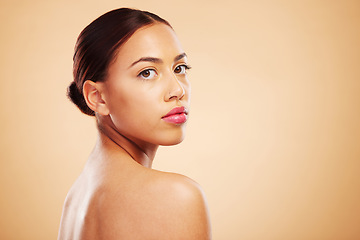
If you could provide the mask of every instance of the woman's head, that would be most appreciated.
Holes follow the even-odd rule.
[[[139,29],[145,26],[157,23],[161,23],[170,26],[167,21],[152,13],[133,9],[121,8],[106,13],[95,20],[86,27],[80,34],[77,41],[75,49],[73,71],[74,80],[68,88],[68,95],[72,102],[85,114],[93,116],[95,115],[94,111],[89,108],[83,96],[83,85],[86,80],[90,80],[94,82],[104,82],[107,76],[107,71],[110,64],[116,57],[117,50]]]
[[[185,124],[187,117],[190,98],[190,85],[187,78],[187,57],[171,26],[164,20],[151,13],[128,9],[119,9],[106,14],[93,22],[80,34],[77,44],[74,60],[74,83],[69,88],[69,96],[81,111],[89,115],[96,115],[100,129],[112,129],[138,145],[148,144],[163,145],[172,145],[181,142],[184,136]],[[76,90],[76,94],[74,99],[72,88]]]

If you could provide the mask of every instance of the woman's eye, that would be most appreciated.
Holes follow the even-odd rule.
[[[180,74],[185,74],[187,69],[190,69],[190,67],[186,65],[180,65],[176,67],[174,71],[175,73]]]
[[[138,74],[138,77],[140,77],[144,79],[150,79],[154,78],[157,74],[155,70],[153,69],[147,69],[145,70],[144,70]]]

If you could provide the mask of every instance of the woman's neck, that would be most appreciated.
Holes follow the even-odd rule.
[[[99,133],[99,139],[97,143],[95,148],[99,151],[110,154],[114,156],[118,153],[126,154],[130,158],[136,162],[147,168],[151,168],[153,160],[157,151],[158,145],[149,144],[143,143],[138,143],[126,137],[117,131],[115,127],[108,124],[104,124],[102,125],[98,125]]]

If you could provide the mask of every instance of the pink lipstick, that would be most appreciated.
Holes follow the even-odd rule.
[[[187,109],[184,107],[175,107],[168,113],[164,116],[162,118],[164,121],[175,124],[181,124],[186,122],[187,120]]]

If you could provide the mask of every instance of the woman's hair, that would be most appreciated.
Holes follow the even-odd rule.
[[[68,88],[67,95],[74,104],[84,113],[93,117],[95,114],[86,104],[83,94],[83,85],[86,80],[90,80],[94,82],[100,82],[105,81],[107,75],[107,71],[110,64],[116,57],[117,50],[140,28],[157,22],[166,24],[171,27],[167,21],[150,12],[126,8],[120,8],[106,13],[93,21],[81,32],[77,40],[73,61],[73,74],[74,80]]]

